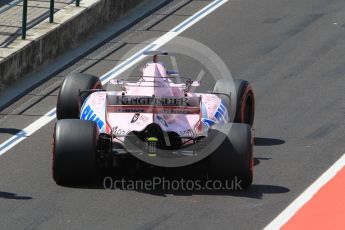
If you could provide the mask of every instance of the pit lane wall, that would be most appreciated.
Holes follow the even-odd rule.
[[[80,7],[76,7],[74,3],[70,5],[54,14],[54,23],[49,23],[48,19],[27,31],[27,39],[23,40],[19,37],[6,48],[0,48],[0,91],[8,85],[14,82],[26,74],[34,72],[45,64],[54,60],[59,55],[71,48],[77,46],[79,42],[83,40],[89,35],[103,25],[115,20],[123,15],[129,10],[133,8],[144,0],[80,0]]]

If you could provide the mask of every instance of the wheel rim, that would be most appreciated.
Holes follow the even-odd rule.
[[[254,96],[252,91],[250,87],[249,86],[246,90],[245,94],[244,92],[244,97],[242,101],[241,116],[241,123],[246,123],[244,124],[252,125],[253,124],[254,116]]]

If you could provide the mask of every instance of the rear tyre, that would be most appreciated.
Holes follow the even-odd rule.
[[[78,73],[74,73],[67,76],[61,86],[58,96],[56,109],[57,119],[78,119],[81,105],[83,104],[85,100],[91,93],[83,93],[79,98],[79,92],[81,91],[93,89],[102,89],[102,85],[98,77],[91,75]]]
[[[83,183],[91,181],[89,180],[95,178],[96,172],[96,156],[98,137],[98,129],[96,123],[90,121],[86,121],[73,119],[57,120],[54,133],[53,152],[53,164],[52,168],[53,178],[58,185],[67,185],[73,183]]]
[[[234,122],[239,123],[243,123],[252,126],[254,121],[255,105],[254,94],[252,89],[248,81],[237,79],[234,81],[237,95],[236,112]]]
[[[253,144],[251,131],[251,127],[247,124],[229,123],[228,124],[214,125],[210,131],[209,136],[222,140],[218,147],[209,158],[209,174],[210,178],[229,182],[227,186],[232,185],[232,189],[244,189],[251,185],[253,180]],[[236,184],[241,186],[237,188]]]
[[[222,93],[230,95],[230,93],[236,91],[235,97],[232,97],[232,100],[236,100],[236,107],[230,107],[230,102],[228,97],[222,95],[218,95],[222,98],[222,101],[229,110],[230,111],[236,111],[234,117],[233,122],[238,123],[243,123],[252,126],[254,121],[255,105],[254,94],[252,89],[248,81],[237,79],[233,81],[229,79],[221,79],[216,82],[213,92],[218,93]]]

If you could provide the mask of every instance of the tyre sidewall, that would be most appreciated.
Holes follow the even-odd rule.
[[[77,120],[66,119],[58,121],[55,128],[53,146],[53,179],[59,184],[75,183],[86,181],[95,176],[96,172],[96,156],[98,137],[98,131],[97,126],[94,122]]]
[[[75,119],[79,118],[80,109],[85,100],[91,93],[84,93],[79,96],[79,92],[86,90],[97,89],[101,89],[102,85],[99,79],[95,76],[90,75],[86,74],[74,73],[67,76],[64,81],[60,89],[58,94],[57,105],[57,119]]]

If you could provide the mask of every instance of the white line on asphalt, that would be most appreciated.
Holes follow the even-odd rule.
[[[291,219],[295,215],[297,211],[301,208],[310,200],[311,200],[314,195],[328,182],[345,166],[345,152],[339,160],[338,160],[325,172],[311,185],[299,196],[284,210],[270,223],[263,230],[274,230],[279,229]]]
[[[142,53],[146,50],[155,50],[167,43],[180,34],[208,15],[228,1],[229,0],[215,0],[193,15],[178,25],[138,52],[102,76],[100,78],[103,84],[116,77],[146,57]],[[2,155],[22,141],[30,136],[47,124],[56,118],[56,110],[55,108],[50,111],[35,121],[18,133],[7,140],[0,145],[0,155]]]

